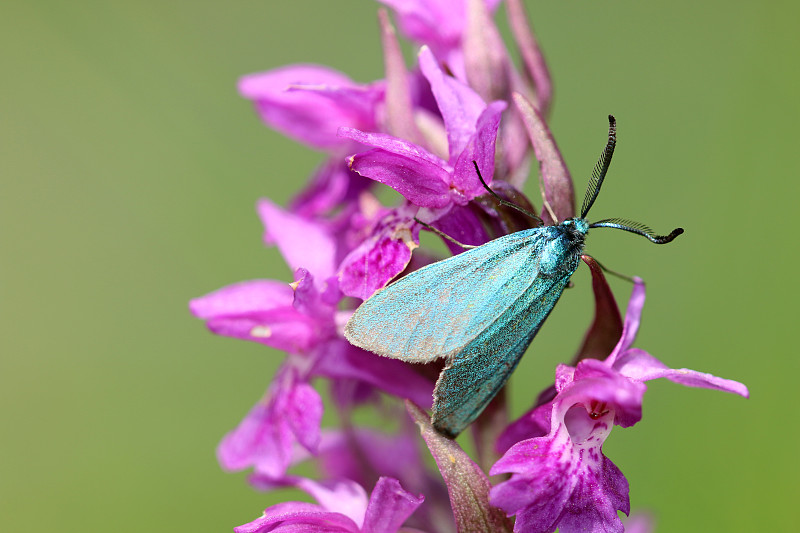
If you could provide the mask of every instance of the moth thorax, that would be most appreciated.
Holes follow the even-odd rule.
[[[584,219],[580,218],[571,218],[565,220],[559,224],[568,240],[575,244],[582,245],[585,240],[585,237],[588,232],[589,226],[588,222]]]

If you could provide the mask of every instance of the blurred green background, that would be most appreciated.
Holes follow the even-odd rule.
[[[374,2],[162,1],[84,2],[6,2],[0,20],[0,62],[3,82],[0,103],[0,393],[2,400],[0,472],[0,530],[229,531],[286,495],[252,492],[241,475],[224,474],[215,463],[214,447],[261,395],[282,355],[263,346],[211,336],[186,310],[187,300],[232,282],[258,277],[290,279],[278,252],[262,247],[254,204],[261,195],[285,204],[322,157],[265,128],[234,88],[239,75],[295,62],[326,63],[366,82],[383,76]],[[633,429],[615,429],[604,450],[629,478],[633,507],[654,512],[658,531],[709,532],[790,531],[797,525],[798,421],[795,408],[797,288],[798,106],[798,4],[793,2],[527,2],[554,79],[557,99],[550,124],[581,192],[605,140],[606,115],[614,112],[619,122],[619,149],[593,216],[633,218],[665,232],[680,224],[687,233],[670,246],[658,247],[623,232],[594,231],[586,250],[610,267],[648,280],[648,302],[638,344],[673,367],[687,367],[742,381],[751,388],[751,400],[656,381],[647,390],[644,420]],[[588,269],[582,268],[513,379],[513,409],[518,414],[552,377],[554,363],[570,358],[591,315]],[[622,303],[631,286],[612,281]],[[530,180],[526,191],[535,198],[537,182]]]

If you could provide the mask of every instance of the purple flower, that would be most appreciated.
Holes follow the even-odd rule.
[[[276,244],[291,267],[296,268],[296,281],[292,284],[268,280],[255,280],[232,285],[191,301],[190,309],[195,316],[204,319],[209,329],[217,334],[261,343],[289,353],[266,397],[255,406],[239,426],[224,438],[218,450],[218,456],[223,467],[231,471],[252,467],[258,472],[271,477],[283,476],[299,446],[314,454],[319,440],[322,402],[309,383],[316,376],[340,380],[351,380],[430,406],[433,383],[405,363],[376,356],[351,345],[342,337],[341,328],[349,313],[337,310],[341,295],[334,272],[335,245],[326,229],[319,224],[280,209],[264,199],[259,204],[259,211],[265,223],[265,241]],[[320,282],[300,265],[308,265],[324,275]]]
[[[495,142],[501,114],[507,105],[503,102],[495,102],[487,106],[480,96],[467,86],[442,72],[429,49],[423,47],[419,56],[421,69],[431,86],[444,122],[448,148],[447,162],[424,147],[384,134],[368,133],[346,128],[340,129],[340,135],[370,146],[375,149],[350,157],[350,166],[356,172],[393,188],[399,192],[413,205],[445,211],[454,205],[464,205],[471,199],[485,192],[476,175],[472,161],[477,161],[487,183],[491,182],[494,168]]]
[[[287,354],[265,395],[219,445],[218,458],[224,470],[253,469],[248,481],[259,490],[293,486],[315,497],[317,504],[290,502],[268,508],[261,517],[234,530],[240,533],[317,531],[390,533],[415,527],[446,533],[453,531],[623,531],[617,511],[629,512],[628,481],[601,448],[614,425],[629,427],[641,419],[646,380],[663,377],[685,385],[748,394],[744,385],[687,369],[673,370],[633,345],[644,300],[644,285],[637,279],[624,323],[599,266],[589,258],[596,301],[595,318],[572,366],[557,366],[555,384],[541,394],[533,410],[509,426],[501,396],[473,427],[476,462],[454,441],[435,432],[424,409],[430,407],[437,365],[415,367],[354,348],[341,333],[356,303],[345,296],[365,299],[399,275],[433,259],[418,252],[420,221],[462,242],[477,245],[532,224],[484,190],[474,166],[500,197],[539,215],[546,225],[575,216],[572,179],[545,121],[552,94],[550,76],[520,0],[506,0],[508,19],[522,68],[518,71],[491,15],[501,0],[378,0],[393,9],[402,31],[421,45],[418,67],[408,66],[386,9],[379,12],[386,79],[363,85],[328,67],[299,64],[241,78],[239,88],[267,125],[329,155],[286,210],[265,199],[257,203],[267,245],[276,245],[294,274],[294,283],[258,279],[227,286],[190,302],[190,310],[217,334],[264,344]],[[379,407],[383,419],[397,420],[397,404],[384,401],[378,390],[403,399],[442,475],[425,464],[408,422],[388,433],[359,426],[354,419],[357,410]],[[537,211],[519,191],[528,173],[532,153],[539,164],[542,203]],[[314,387],[322,379],[330,384],[330,398],[341,419],[341,427],[322,429],[323,401]],[[369,188],[376,183],[386,184],[404,197],[401,205],[385,208]],[[290,474],[294,465],[313,459],[323,482]],[[485,470],[501,454],[490,473],[510,475],[493,488]],[[375,486],[370,498],[362,487]]]
[[[602,454],[602,445],[614,425],[630,427],[641,419],[642,398],[646,389],[644,381],[662,377],[683,385],[715,389],[748,396],[747,388],[741,383],[686,369],[673,370],[642,350],[631,347],[635,338],[645,297],[644,284],[637,278],[629,304],[622,335],[615,349],[604,362],[587,358],[574,367],[560,364],[556,372],[556,396],[552,402],[539,407],[524,417],[533,437],[514,444],[491,469],[490,474],[510,473],[512,478],[492,488],[491,502],[511,515],[516,515],[515,531],[550,532],[557,528],[564,533],[583,531],[624,531],[616,511],[629,512],[628,483],[617,467]],[[549,434],[542,436],[537,435],[549,411]],[[520,425],[510,430],[520,435]]]
[[[466,242],[479,244],[489,239],[478,220],[464,208],[469,201],[485,192],[475,172],[473,161],[477,162],[487,182],[491,182],[494,170],[495,142],[502,111],[507,105],[503,102],[495,102],[487,106],[472,89],[441,71],[429,49],[423,48],[419,54],[422,71],[430,83],[444,121],[448,148],[448,160],[443,159],[422,146],[382,133],[368,133],[350,128],[340,128],[340,135],[362,144],[373,146],[372,150],[350,157],[350,167],[359,174],[390,186],[402,194],[410,204],[376,218],[370,235],[342,262],[341,285],[345,294],[362,298],[368,297],[404,270],[410,260],[411,250],[418,245],[418,230],[413,217],[418,216],[428,222],[435,222],[447,216],[456,218],[462,232],[456,232],[456,237],[464,237],[462,228],[471,228],[474,232],[467,236]]]
[[[343,481],[329,486],[297,477],[294,485],[308,492],[317,499],[319,505],[300,502],[288,502],[279,504],[266,509],[261,517],[247,524],[234,528],[235,533],[297,532],[312,531],[322,533],[395,533],[424,500],[422,495],[416,496],[404,490],[395,478],[382,477],[378,481],[369,499],[361,486],[353,482]]]
[[[321,400],[308,383],[315,376],[359,381],[403,398],[410,397],[430,406],[432,383],[403,362],[379,357],[352,346],[339,334],[336,305],[339,297],[331,298],[337,291],[328,287],[327,292],[322,292],[315,287],[312,276],[303,269],[298,269],[293,291],[289,285],[267,280],[259,280],[233,285],[192,301],[189,307],[196,316],[206,319],[209,329],[218,334],[262,343],[291,353],[265,399],[255,406],[237,429],[224,438],[217,453],[225,469],[236,470],[251,467],[270,476],[281,476],[290,463],[297,442],[313,453],[319,437],[319,426],[322,410]]]
[[[430,83],[444,121],[448,147],[448,161],[444,160],[425,148],[387,134],[367,133],[350,128],[340,128],[340,135],[366,145],[373,146],[372,150],[354,155],[350,159],[351,168],[366,177],[390,186],[399,192],[413,205],[447,212],[453,205],[464,205],[471,199],[485,192],[476,175],[472,161],[477,161],[487,183],[491,182],[494,166],[495,143],[501,112],[507,105],[503,102],[496,102],[487,106],[472,89],[455,79],[444,74],[427,48],[420,50],[420,67]]]

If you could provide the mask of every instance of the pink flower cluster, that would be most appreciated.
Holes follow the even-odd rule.
[[[407,68],[388,13],[380,11],[385,67],[384,79],[363,85],[322,65],[295,65],[243,77],[238,87],[267,125],[328,155],[326,160],[285,210],[266,199],[258,202],[258,213],[265,227],[264,243],[276,246],[295,273],[294,281],[256,280],[233,284],[191,301],[189,310],[217,334],[260,343],[285,352],[285,359],[264,396],[218,446],[218,458],[224,470],[251,470],[250,483],[261,491],[290,486],[304,490],[319,503],[286,502],[266,509],[261,517],[234,530],[241,532],[292,531],[363,532],[429,531],[624,531],[616,511],[629,512],[628,483],[617,467],[602,454],[602,445],[614,425],[629,427],[639,421],[646,380],[662,377],[687,386],[711,388],[748,396],[744,385],[690,370],[672,370],[646,352],[632,347],[644,302],[644,283],[636,279],[624,324],[601,271],[591,260],[598,311],[574,366],[559,365],[554,387],[543,393],[530,412],[511,424],[475,423],[478,444],[494,441],[501,457],[488,472],[506,475],[493,485],[482,468],[451,441],[434,432],[420,408],[430,408],[438,365],[414,366],[366,352],[347,343],[341,331],[357,300],[366,298],[398,276],[432,260],[418,252],[421,221],[467,244],[477,245],[521,228],[525,222],[486,193],[474,170],[475,161],[497,194],[538,214],[548,225],[575,215],[572,179],[545,122],[552,94],[549,75],[519,0],[505,0],[506,12],[522,67],[516,68],[492,18],[500,0],[380,0],[392,10],[403,35],[420,45],[417,65]],[[539,211],[520,192],[533,158],[539,163],[542,197]],[[352,416],[358,409],[373,409],[394,423],[393,433],[357,425]],[[329,382],[333,401],[341,426],[322,428],[323,402],[314,385]],[[374,192],[377,182],[389,186],[404,197],[400,205],[382,206]],[[294,465],[313,460],[319,474],[317,481],[290,473]],[[422,455],[417,425],[441,472],[431,471]]]

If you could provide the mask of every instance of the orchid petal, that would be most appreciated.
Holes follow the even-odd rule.
[[[344,294],[365,300],[405,270],[411,259],[413,250],[419,246],[419,229],[412,217],[417,209],[407,205],[377,218],[372,224],[361,243],[342,260],[339,273],[339,287]]]
[[[319,428],[323,408],[321,399],[311,386],[297,379],[291,370],[285,369],[277,375],[267,397],[256,404],[236,429],[226,435],[218,447],[217,453],[219,462],[224,469],[234,471],[252,467],[258,472],[266,475],[271,478],[282,478],[292,459],[294,442],[298,442],[313,453],[320,439]]]
[[[265,227],[264,240],[265,244],[276,244],[291,269],[306,268],[315,276],[319,283],[333,275],[335,271],[334,265],[336,252],[334,239],[322,225],[282,209],[267,199],[261,199],[257,206],[258,213]]]
[[[480,115],[475,126],[475,132],[464,149],[458,156],[454,168],[452,184],[468,198],[478,196],[486,192],[477,175],[473,162],[477,163],[483,178],[487,185],[491,183],[493,178],[495,165],[495,147],[498,130],[502,113],[506,106],[505,102],[497,101],[489,105]]]
[[[344,127],[339,129],[338,135],[342,137],[348,138],[359,143],[378,148],[390,153],[402,156],[421,164],[429,164],[443,169],[447,166],[445,161],[421,147],[406,140],[395,137],[391,135],[380,133],[370,133],[351,128]]]
[[[525,440],[514,445],[490,470],[491,475],[511,473],[511,479],[495,486],[490,493],[491,502],[511,514],[516,514],[515,532],[550,533],[557,528],[563,532],[591,531],[622,531],[622,525],[617,516],[617,510],[629,513],[628,484],[619,469],[600,452],[600,442],[574,443],[563,424],[558,424],[554,433],[546,437]]]
[[[541,437],[546,435],[550,432],[551,424],[552,403],[548,403],[536,407],[522,416],[518,419],[507,426],[503,433],[498,437],[496,445],[496,451],[501,454],[505,454],[509,449],[517,443],[527,439]]]
[[[190,309],[195,316],[206,319],[206,327],[215,334],[256,342],[293,353],[298,353],[308,349],[316,340],[315,324],[312,319],[292,307],[292,290],[288,284],[269,280],[255,280],[231,285],[191,301]]]
[[[230,285],[201,297],[191,300],[189,306],[191,312],[198,318],[206,319],[224,316],[239,315],[268,310],[290,307],[293,299],[293,291],[287,283],[270,280],[253,280]]]
[[[435,165],[388,152],[380,149],[375,149],[351,156],[350,165],[352,169],[362,175],[389,186],[396,190],[414,205],[421,207],[442,208],[451,202],[449,182],[450,177],[447,171],[441,167]]]
[[[318,168],[303,191],[294,197],[289,207],[290,211],[299,216],[310,218],[327,215],[338,207],[354,204],[359,194],[370,186],[372,182],[350,170],[342,157],[332,157]]]
[[[366,511],[362,531],[372,533],[395,533],[419,506],[423,503],[424,499],[422,495],[415,496],[411,493],[403,489],[398,480],[387,477],[381,477],[372,492]]]
[[[459,1],[425,0],[378,0],[383,4],[390,7],[397,13],[400,27],[404,34],[420,43],[433,47],[437,52],[446,53],[450,49],[458,46],[464,26],[465,18],[464,2]]]
[[[315,65],[294,65],[262,73],[245,76],[239,81],[239,91],[246,98],[253,100],[262,119],[270,126],[287,135],[317,148],[331,150],[346,143],[335,134],[339,126],[347,126],[374,130],[375,105],[382,97],[382,88],[357,85],[345,75],[331,69]]]
[[[490,237],[477,216],[468,206],[455,206],[443,216],[437,219],[432,225],[441,232],[455,239],[463,244],[477,246],[485,243],[489,241]],[[454,255],[463,252],[463,248],[445,239],[444,243]]]
[[[638,331],[641,320],[641,314],[645,302],[646,290],[644,282],[639,278],[634,278],[634,285],[629,300],[622,332],[619,341],[606,362],[610,365],[614,365],[617,358],[633,345]]]
[[[648,353],[638,349],[630,349],[621,357],[617,361],[614,367],[624,376],[639,381],[645,381],[660,378],[665,378],[676,383],[691,387],[704,388],[733,393],[748,398],[749,394],[747,387],[739,382],[718,377],[713,375],[684,368],[680,369],[672,369]]]
[[[368,506],[368,500],[366,492],[361,485],[353,481],[347,480],[339,480],[326,483],[321,483],[305,478],[298,478],[293,485],[303,490],[315,498],[323,509],[345,515],[356,523],[360,528],[364,522],[365,513]]]
[[[475,132],[476,123],[480,115],[486,109],[486,104],[482,98],[469,87],[456,79],[446,75],[439,67],[432,53],[426,46],[419,51],[419,62],[421,70],[430,83],[444,122],[448,137],[450,161],[454,161],[465,148],[470,139]]]
[[[353,521],[344,515],[337,513],[322,511],[318,505],[302,502],[285,502],[273,506],[266,509],[261,517],[247,524],[234,528],[234,533],[306,533],[310,532],[319,533],[359,533],[359,528]]]
[[[573,405],[580,404],[584,405],[588,411],[596,405],[602,406],[598,415],[607,410],[614,411],[615,415],[614,423],[623,427],[629,427],[641,420],[642,412],[642,401],[646,387],[643,383],[630,380],[623,376],[603,362],[592,359],[587,359],[580,362],[576,368],[573,383],[560,394],[555,401],[558,409],[563,411]]]

